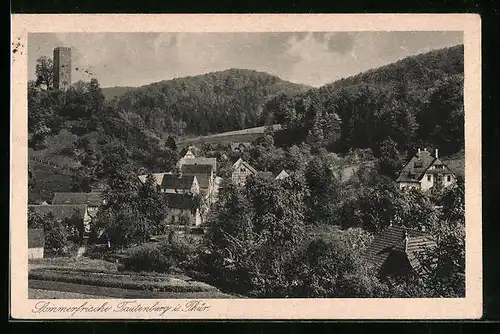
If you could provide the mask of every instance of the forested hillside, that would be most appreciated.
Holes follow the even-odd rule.
[[[261,72],[250,70],[230,69],[224,71],[158,82],[129,91],[114,100],[114,105],[123,117],[139,128],[145,128],[160,136],[173,133],[179,136],[188,135],[204,135],[243,129],[260,125],[259,118],[262,106],[267,99],[279,93],[294,93],[306,90],[309,87],[284,81],[277,77]]]
[[[333,115],[338,115],[342,121],[340,129],[340,139],[332,148],[337,151],[344,151],[354,148],[370,148],[378,155],[384,143],[403,152],[407,151],[412,152],[417,147],[437,147],[445,154],[455,153],[464,147],[463,73],[463,46],[461,45],[406,58],[395,63],[326,85],[301,94],[280,94],[265,104],[262,119],[267,123],[280,123],[291,129],[295,129],[299,136],[313,135],[315,140],[322,140],[333,128],[328,126],[331,122]]]

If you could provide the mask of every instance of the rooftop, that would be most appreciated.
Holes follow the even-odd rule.
[[[67,218],[67,219],[71,218],[76,214],[79,218],[83,219],[87,210],[87,204],[63,204],[61,205],[28,205],[28,210],[33,210],[37,213],[41,215],[45,215],[51,213],[57,221],[62,221]]]
[[[103,204],[103,197],[101,192],[80,193],[76,192],[56,192],[53,197],[52,204],[86,204],[92,206],[98,206]]]
[[[418,271],[420,268],[420,264],[415,255],[420,252],[434,245],[435,245],[431,235],[425,232],[414,230],[412,230],[402,226],[389,226],[377,235],[366,251],[365,256],[369,263],[371,263],[378,270],[380,270],[386,261],[393,252],[401,252],[405,253],[413,269]],[[407,240],[405,240],[405,236],[407,236]]]
[[[192,186],[196,177],[197,176],[191,175],[181,175],[165,174],[162,181],[161,186],[162,189],[174,189],[187,190],[191,189]]]

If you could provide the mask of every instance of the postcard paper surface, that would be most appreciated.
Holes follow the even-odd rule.
[[[255,15],[22,15],[12,16],[10,287],[11,316],[16,319],[476,319],[482,316],[482,301],[480,17],[471,14]]]

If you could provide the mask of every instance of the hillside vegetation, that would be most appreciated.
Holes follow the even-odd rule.
[[[146,128],[161,137],[166,134],[187,135],[204,135],[243,129],[260,125],[259,118],[263,104],[266,100],[279,93],[294,93],[306,90],[307,86],[290,83],[279,78],[266,73],[249,70],[234,69],[158,82],[129,91],[114,100],[113,104],[123,117],[139,128]]]
[[[463,70],[463,45],[452,47],[406,58],[390,65],[375,69],[299,94],[280,94],[265,104],[262,116],[266,123],[278,123],[295,130],[298,137],[305,137],[310,134],[317,140],[325,140],[332,128],[327,126],[331,121],[332,115],[338,115],[342,121],[339,131],[340,140],[334,144],[333,150],[344,151],[355,148],[371,148],[378,156],[383,142],[390,139],[401,152],[413,152],[416,147],[438,147],[443,154],[452,154],[464,148]]]

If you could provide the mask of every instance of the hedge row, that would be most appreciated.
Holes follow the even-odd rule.
[[[50,271],[71,272],[75,272],[77,275],[81,273],[89,273],[104,274],[127,275],[131,275],[135,277],[139,276],[148,278],[149,277],[161,277],[165,278],[166,277],[164,273],[152,272],[139,272],[123,271],[115,273],[109,270],[104,269],[90,268],[71,268],[60,266],[49,266],[41,268],[32,269],[33,272],[40,271]],[[177,278],[174,275],[169,275],[169,277]],[[184,279],[183,277],[179,279]]]
[[[131,275],[109,274],[69,271],[65,272],[54,270],[40,269],[29,272],[29,279],[38,280],[66,282],[69,283],[91,285],[97,286],[112,287],[127,289],[152,291],[171,292],[193,292],[216,291],[217,289],[211,286],[202,284],[191,284],[186,281],[186,285],[173,284],[168,277],[150,277],[146,280],[144,275]]]

